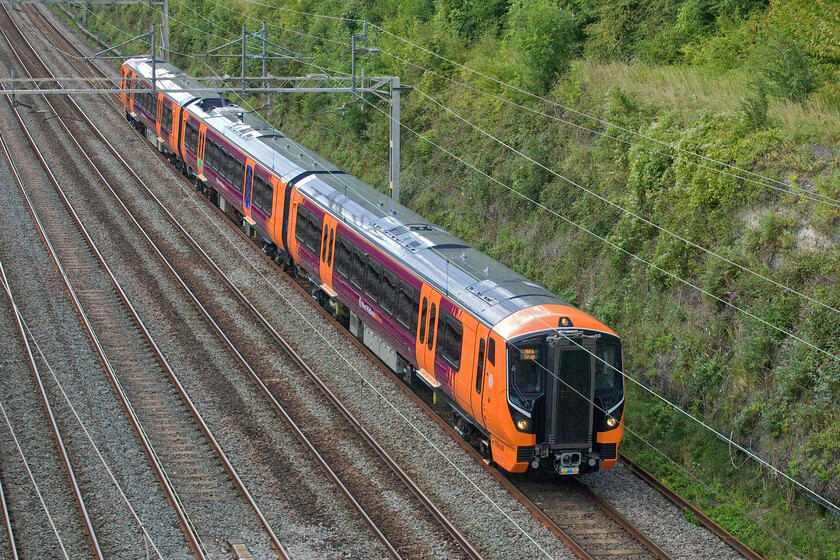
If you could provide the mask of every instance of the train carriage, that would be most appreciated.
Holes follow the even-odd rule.
[[[477,439],[496,464],[513,473],[544,465],[562,474],[576,474],[612,467],[623,432],[624,390],[620,339],[605,325],[497,262],[280,133],[259,118],[224,99],[196,92],[200,83],[169,64],[157,63],[157,99],[151,93],[151,59],[135,58],[124,62],[122,98],[127,117],[202,190],[219,200],[261,236],[264,251],[308,277],[320,302],[333,312],[347,314],[350,330],[393,370],[432,388],[454,409],[458,429],[465,437]]]

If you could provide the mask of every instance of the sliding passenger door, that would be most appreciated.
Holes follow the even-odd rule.
[[[205,155],[207,126],[203,124],[200,124],[197,151],[197,164],[196,162],[198,178],[202,181],[208,181],[204,173]]]
[[[337,220],[329,214],[325,212],[323,221],[319,271],[323,290],[332,297],[336,295],[332,283],[333,266]]]
[[[163,142],[162,129],[162,118],[163,106],[165,102],[164,99],[163,93],[158,93],[157,97],[156,112],[156,124],[155,122],[156,135],[159,142]]]
[[[251,205],[253,193],[252,191],[253,187],[254,169],[255,162],[250,158],[246,158],[244,180],[244,184],[242,185],[244,214],[246,221],[253,226],[255,222],[251,214]]]
[[[476,328],[475,339],[475,343],[471,347],[475,357],[473,363],[470,389],[471,399],[470,397],[471,411],[473,417],[483,423],[484,421],[481,402],[484,377],[486,371],[487,351],[487,337],[489,330],[485,325],[478,323]]]
[[[440,385],[435,376],[435,355],[437,324],[440,313],[439,307],[441,295],[426,284],[422,284],[421,290],[417,336],[416,341],[416,353],[418,365],[418,374],[422,377],[431,385],[436,388]]]

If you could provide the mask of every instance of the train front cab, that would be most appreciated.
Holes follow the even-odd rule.
[[[509,337],[500,354],[497,349],[496,361],[505,365],[496,375],[501,375],[501,389],[487,385],[485,400],[492,413],[484,418],[492,435],[493,461],[510,472],[523,472],[529,467],[551,470],[563,475],[575,475],[613,467],[617,457],[617,448],[623,434],[624,391],[620,340],[604,326],[578,310],[566,307],[561,315],[568,320],[569,328],[544,329],[548,316],[558,325],[562,318],[555,310],[546,310],[515,330],[520,333]],[[571,327],[573,321],[586,328]]]

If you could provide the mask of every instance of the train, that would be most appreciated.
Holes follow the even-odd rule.
[[[120,96],[127,120],[161,151],[195,186],[241,224],[266,254],[306,279],[319,303],[346,322],[347,329],[394,371],[410,382],[426,385],[453,410],[456,430],[502,469],[516,474],[535,469],[572,476],[610,468],[615,464],[624,430],[625,396],[621,339],[610,328],[334,165],[223,96],[207,93],[207,86],[171,64],[146,57],[125,59],[121,68]]]

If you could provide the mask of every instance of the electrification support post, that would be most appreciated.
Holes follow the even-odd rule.
[[[242,75],[241,81],[242,95],[244,98],[246,86],[246,47],[247,33],[246,24],[242,24],[242,53],[241,57]]]
[[[155,24],[152,24],[151,29],[151,49],[152,63],[151,61],[152,69],[152,93],[154,98],[157,99],[156,82],[156,28]]]
[[[353,33],[351,36],[351,90],[353,95],[356,96],[356,40],[357,36]]]
[[[82,26],[86,28],[87,26],[88,7],[88,3],[84,2],[82,6]]]
[[[161,46],[163,53],[163,59],[167,62],[171,62],[169,28],[169,0],[163,0],[161,15]]]
[[[264,20],[262,23],[262,77],[265,78],[266,77],[267,47],[267,24]],[[267,83],[265,81],[263,87],[267,87]]]
[[[401,94],[400,81],[399,77],[391,77],[390,122],[390,156],[389,160],[390,172],[390,196],[395,205],[399,203],[400,155],[400,100]]]
[[[13,107],[17,106],[18,104],[16,97],[17,96],[13,94],[11,97],[11,102]],[[16,69],[15,67],[11,67],[11,79],[14,81],[16,78]],[[11,86],[14,87],[16,86]]]
[[[264,20],[262,23],[262,77],[265,79],[267,75],[267,24]],[[271,95],[269,91],[267,94],[267,100],[268,114],[271,115]],[[268,90],[268,82],[263,80],[262,87]]]

